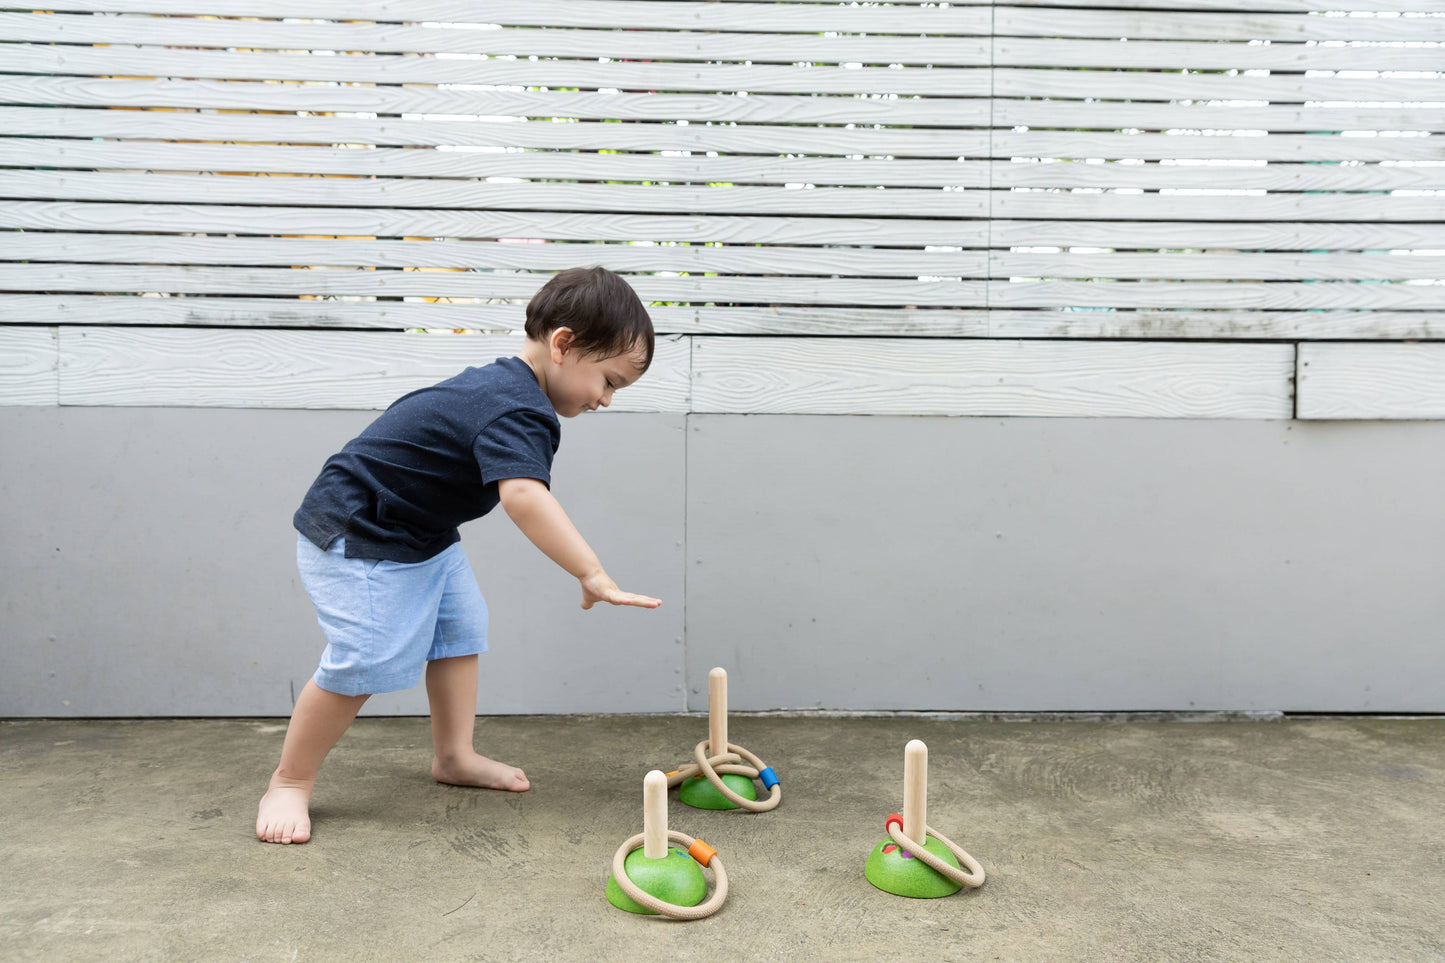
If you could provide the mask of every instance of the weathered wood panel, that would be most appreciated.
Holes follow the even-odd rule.
[[[28,327],[0,326],[0,405],[54,405],[58,403],[58,353],[56,328],[50,327]]]
[[[701,412],[731,413],[1085,416],[1223,418],[1288,418],[1292,414],[1293,345],[1216,344],[1076,343],[1011,341],[837,340],[724,338],[696,340],[693,358],[693,410]]]
[[[75,405],[381,409],[406,392],[443,380],[470,366],[486,364],[497,357],[515,355],[523,342],[517,336],[293,331],[233,331],[182,329],[120,329],[60,328],[60,404]],[[612,411],[687,411],[689,343],[683,339],[659,339],[652,368],[638,384],[617,395]]]
[[[1445,344],[1326,344],[1301,345],[1298,362],[1299,417],[1303,419],[1364,420],[1391,419],[1445,419]]]

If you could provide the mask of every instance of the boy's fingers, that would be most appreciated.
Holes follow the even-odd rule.
[[[633,594],[625,594],[614,602],[617,604],[623,604],[651,608],[655,608],[660,606],[662,600]]]

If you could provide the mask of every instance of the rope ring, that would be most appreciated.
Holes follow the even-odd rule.
[[[709,758],[706,751],[710,748],[710,740],[703,740],[696,745],[694,752],[695,766],[725,798],[737,806],[752,812],[764,812],[775,808],[781,801],[781,786],[774,775],[769,788],[769,797],[764,800],[748,800],[727,787],[718,772],[734,772],[752,778],[758,778],[764,773],[771,775],[771,771],[759,757],[739,745],[729,743],[725,748],[729,751],[721,756]],[[714,767],[713,759],[729,757],[746,759],[752,767],[732,766]]]
[[[888,834],[898,845],[928,866],[948,878],[970,888],[982,886],[985,881],[985,872],[978,862],[958,845],[929,826],[925,826],[925,837],[932,836],[944,845],[969,871],[950,865],[918,843],[903,834],[901,817],[891,816],[885,824]]]
[[[615,852],[612,862],[612,874],[619,887],[631,899],[645,908],[674,919],[689,920],[701,919],[714,913],[721,907],[726,898],[728,890],[728,878],[721,859],[714,851],[704,865],[713,871],[715,879],[714,894],[708,899],[694,907],[686,907],[664,901],[642,890],[625,873],[625,861],[627,856],[643,844],[645,834],[639,833],[626,840]],[[668,830],[668,840],[684,845],[690,854],[699,841],[679,831]]]

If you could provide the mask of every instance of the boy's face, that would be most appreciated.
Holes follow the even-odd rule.
[[[583,353],[570,346],[570,331],[560,328],[551,344],[553,365],[547,382],[547,394],[557,414],[562,417],[569,417],[610,405],[615,391],[634,383],[642,374],[645,355],[641,349],[607,357]]]

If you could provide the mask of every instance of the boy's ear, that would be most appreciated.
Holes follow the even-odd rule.
[[[570,349],[575,338],[574,332],[570,328],[560,327],[551,331],[548,336],[548,342],[553,364],[561,364],[565,355]]]

